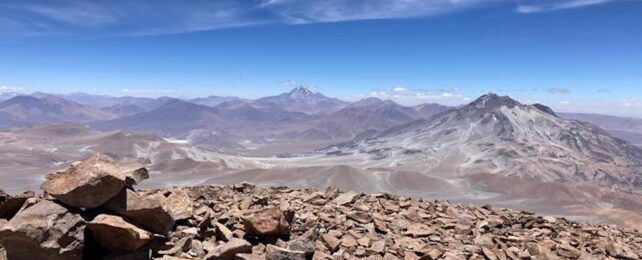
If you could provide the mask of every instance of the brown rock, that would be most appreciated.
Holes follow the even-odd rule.
[[[558,255],[568,258],[579,258],[581,255],[581,251],[575,248],[569,244],[567,243],[563,243],[561,244],[560,244],[557,250]]]
[[[385,249],[386,243],[386,241],[382,239],[372,243],[371,247],[368,249],[375,253],[383,253]]]
[[[258,255],[245,253],[235,254],[235,260],[264,260],[265,258]]]
[[[439,259],[439,258],[443,253],[443,251],[438,248],[431,248],[426,254],[420,258],[418,259],[423,260],[434,260]]]
[[[194,240],[190,237],[184,237],[175,242],[173,246],[170,249],[157,252],[160,254],[163,255],[179,256],[182,252],[188,251],[192,247],[192,243]]]
[[[181,190],[174,190],[162,203],[163,207],[167,210],[175,221],[186,219],[192,215],[193,211],[193,207],[192,202],[188,195],[185,191]]]
[[[248,234],[260,236],[275,235],[289,235],[290,231],[290,224],[293,219],[294,215],[292,211],[282,211],[281,209],[273,207],[261,210],[248,217],[243,218],[245,230]]]
[[[118,166],[121,170],[125,174],[128,186],[133,186],[139,184],[145,180],[149,179],[149,171],[144,166],[152,162],[146,161],[142,162],[137,160],[135,161],[120,162]]]
[[[332,256],[329,255],[323,252],[319,251],[315,251],[313,256],[312,259],[313,260],[333,260]]]
[[[125,186],[125,175],[115,164],[113,159],[105,155],[98,154],[74,166],[72,166],[63,171],[48,175],[41,187],[47,194],[70,206],[80,208],[95,208],[103,204],[118,194]]]
[[[482,246],[482,252],[485,257],[489,260],[498,260],[498,258],[494,251],[488,247]]]
[[[407,227],[407,230],[405,234],[415,238],[423,237],[427,237],[436,233],[435,230],[434,230],[423,224],[419,223],[414,223]]]
[[[212,249],[212,251],[207,254],[204,259],[207,260],[234,260],[236,254],[243,253],[252,253],[252,245],[245,240],[236,238],[234,238],[229,241],[223,244],[219,245]]]
[[[348,218],[356,221],[363,224],[371,223],[373,220],[372,216],[369,214],[365,212],[359,211],[354,211],[356,212],[352,212],[347,215]]]
[[[341,194],[333,200],[334,203],[340,206],[341,206],[352,203],[356,198],[359,194],[351,191],[344,193]]]
[[[268,260],[304,260],[306,259],[305,254],[306,253],[302,251],[298,251],[290,250],[272,245],[267,245],[266,250],[266,255],[265,259]]]
[[[133,251],[140,248],[149,242],[151,239],[152,234],[134,225],[127,222],[122,217],[110,215],[102,214],[95,217],[92,221],[87,224],[87,228],[91,230],[93,238],[104,248],[115,251]]]
[[[0,219],[5,219],[9,220],[19,211],[27,200],[34,197],[35,195],[34,191],[28,191],[21,194],[17,196],[10,196],[2,191],[0,189]]]
[[[224,241],[228,241],[232,239],[233,237],[233,232],[230,230],[224,225],[220,223],[216,222],[214,222],[213,225],[216,229],[216,234],[218,238],[224,240]]]
[[[608,255],[619,259],[640,259],[642,256],[638,256],[632,249],[625,245],[618,243],[612,242],[614,243],[610,243],[606,248],[606,253],[607,251]],[[642,253],[642,252],[638,252],[638,253]]]
[[[78,215],[71,212],[66,208],[54,202],[47,200],[43,200],[37,204],[17,214],[8,222],[0,228],[0,242],[4,247],[9,259],[51,259],[55,260],[78,259],[82,258],[85,225],[85,221]]]
[[[171,229],[174,224],[174,220],[168,211],[163,207],[159,201],[150,197],[141,195],[129,189],[125,189],[115,197],[107,202],[103,207],[118,214],[126,217],[133,223],[149,231],[159,234],[165,234]]]
[[[321,235],[321,237],[322,240],[328,249],[332,252],[336,252],[341,244],[341,240],[330,234],[325,234]]]

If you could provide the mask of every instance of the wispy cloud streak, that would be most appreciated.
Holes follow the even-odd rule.
[[[123,35],[146,35],[180,33],[263,24],[300,24],[382,19],[395,19],[430,16],[449,13],[498,4],[516,5],[516,11],[522,13],[531,13],[573,8],[625,0],[319,0],[315,1],[301,0],[188,0],[182,1],[172,0],[139,1],[117,0],[99,0],[93,1],[71,0],[8,0],[0,2],[0,35],[34,35],[100,33]]]

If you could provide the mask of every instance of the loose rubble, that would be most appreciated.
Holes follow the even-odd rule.
[[[132,186],[144,178],[125,183],[125,178],[95,176],[130,176],[117,167],[113,159],[100,154],[66,170],[63,177],[50,176],[43,186],[47,196],[41,198],[28,193],[17,199],[0,192],[0,210],[11,200],[14,213],[0,216],[0,260],[9,259],[222,259],[236,260],[276,259],[380,259],[384,260],[477,259],[499,260],[538,259],[642,259],[642,235],[639,231],[572,221],[559,217],[537,216],[530,212],[474,206],[380,194],[345,193],[331,188],[324,190],[258,187],[245,183],[232,186],[206,186],[149,190],[136,190]],[[110,195],[94,194],[108,190]],[[121,187],[114,193],[113,187]]]

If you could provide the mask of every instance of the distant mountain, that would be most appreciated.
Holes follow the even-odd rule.
[[[135,97],[131,97],[127,96],[118,97],[103,95],[96,95],[84,93],[75,93],[67,95],[56,95],[68,100],[73,101],[77,103],[91,106],[101,108],[111,107],[115,106],[134,105],[147,109],[152,109],[162,104],[165,100],[162,98],[154,99],[156,98]]]
[[[264,106],[251,102],[247,102],[239,100],[232,101],[223,103],[215,107],[223,118],[225,118],[228,123],[235,124],[239,126],[243,126],[248,124],[253,125],[274,125],[286,123],[299,122],[305,121],[313,117],[302,112],[289,111],[277,106]]]
[[[245,101],[245,100],[238,97],[220,96],[207,96],[209,97],[205,97],[190,99],[187,101],[197,104],[213,107],[221,104],[226,102],[235,101]]]
[[[148,111],[148,109],[139,105],[133,104],[119,104],[111,106],[102,108],[102,110],[103,110],[116,115],[119,117],[127,116],[136,114]]]
[[[506,96],[501,97],[494,94],[488,94],[463,107],[438,114],[428,119],[420,120],[386,130],[373,138],[340,145],[327,150],[333,154],[351,154],[351,156],[364,157],[381,165],[420,165],[423,171],[450,176],[483,173],[492,173],[502,175],[549,182],[558,181],[585,182],[602,185],[613,185],[621,188],[642,187],[642,149],[624,141],[612,137],[605,131],[591,124],[560,118],[545,107],[525,105]]]
[[[434,115],[438,113],[444,112],[452,108],[450,107],[433,103],[424,103],[418,105],[412,106],[412,108],[415,112],[417,116],[418,117],[423,118],[427,118]]]
[[[373,97],[369,97],[350,104],[335,112],[323,116],[308,123],[304,128],[287,132],[282,135],[283,137],[313,140],[354,138],[357,137],[363,138],[397,125],[407,123],[414,120],[427,117],[443,111],[448,108],[440,105],[424,104],[421,108],[403,106],[391,100],[383,100]]]
[[[184,136],[190,131],[202,128],[211,128],[231,130],[239,135],[250,134],[260,134],[258,127],[272,126],[285,123],[304,121],[311,117],[304,113],[287,111],[279,108],[267,107],[257,107],[252,104],[238,100],[226,102],[214,107],[196,104],[178,99],[170,99],[160,106],[152,110],[127,116],[113,120],[102,122],[97,122],[92,125],[100,129],[120,129],[139,130],[166,136]]]
[[[170,99],[160,106],[152,110],[112,120],[92,123],[92,126],[101,129],[119,129],[138,130],[158,134],[164,136],[180,135],[194,129],[205,127],[209,125],[223,124],[222,119],[218,113],[218,110],[207,106],[195,104],[178,99]]]
[[[4,93],[0,93],[0,102],[3,101],[4,101],[17,96],[23,95],[23,94],[11,92],[6,92]]]
[[[115,115],[99,109],[69,101],[53,95],[41,95],[40,97],[26,96],[18,96],[4,101],[0,103],[0,125],[5,126],[20,126],[40,124],[60,122],[87,122],[99,120],[107,120],[115,118]]]
[[[588,122],[596,125],[606,130],[614,136],[638,145],[642,145],[642,119],[638,118],[622,117],[608,115],[577,113],[559,113],[560,116],[564,118]]]
[[[309,89],[305,87],[296,87],[292,91],[275,96],[260,98],[253,102],[258,105],[266,105],[279,107],[289,111],[301,112],[311,114],[335,112],[348,104],[348,103],[335,98],[329,98],[318,92]]]

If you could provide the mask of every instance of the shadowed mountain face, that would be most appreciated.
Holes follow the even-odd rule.
[[[99,108],[105,108],[117,106],[123,106],[134,105],[143,108],[146,110],[152,109],[162,104],[167,98],[158,98],[130,97],[127,96],[123,97],[116,97],[104,95],[95,95],[84,93],[74,93],[67,95],[55,95],[62,98],[81,104],[87,105]],[[43,93],[36,93],[31,95],[37,96]],[[49,94],[43,94],[46,95],[51,95]]]
[[[366,98],[350,104],[340,110],[318,118],[312,121],[304,128],[300,130],[288,132],[284,135],[290,138],[312,139],[332,139],[339,140],[347,138],[365,138],[391,127],[401,124],[407,123],[421,118],[425,118],[448,109],[447,107],[438,105],[419,108],[409,107],[402,106],[390,100],[383,100],[376,98]]]
[[[235,101],[244,101],[243,99],[236,97],[213,96],[212,96],[208,96],[208,97],[197,98],[191,99],[188,101],[197,104],[213,107],[221,104],[226,102]]]
[[[316,92],[304,87],[298,87],[289,92],[274,96],[257,99],[254,103],[262,105],[276,106],[290,111],[303,112],[309,114],[324,113],[333,112],[343,107],[348,103],[335,98],[329,98],[318,92]]]
[[[0,103],[0,126],[19,126],[61,122],[85,122],[115,118],[116,116],[108,112],[97,109],[89,106],[83,105],[54,96],[49,95],[38,98],[30,96],[18,96],[4,101]]]
[[[627,142],[614,138],[594,125],[560,118],[540,106],[536,107],[522,104],[508,97],[488,94],[465,106],[432,117],[389,129],[372,139],[356,142],[349,145],[334,147],[344,153],[364,156],[383,165],[422,165],[425,171],[454,175],[462,175],[488,172],[501,175],[548,182],[560,181],[585,182],[602,185],[611,185],[626,189],[642,187],[642,175],[639,168],[642,164],[642,150]]]
[[[273,107],[263,108],[258,108],[253,105],[243,101],[229,101],[214,107],[205,106],[177,99],[169,99],[161,106],[149,111],[128,116],[109,121],[97,122],[91,124],[99,129],[126,129],[143,131],[158,134],[164,136],[185,136],[189,131],[205,128],[234,129],[241,133],[255,131],[253,127],[270,126],[278,124],[301,121],[311,117],[305,113],[293,112]]]
[[[180,135],[191,130],[215,124],[222,124],[223,121],[216,109],[201,105],[191,103],[176,99],[172,99],[167,101],[159,107],[149,111],[120,118],[113,120],[94,123],[91,125],[99,129],[123,129],[136,130],[154,133],[164,136]]]

